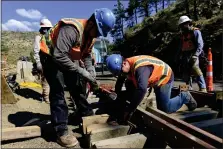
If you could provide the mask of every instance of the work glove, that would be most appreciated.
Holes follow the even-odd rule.
[[[79,60],[79,63],[80,67],[84,68],[85,66],[83,61],[81,60]]]
[[[100,89],[99,88],[99,87],[96,80],[86,69],[79,67],[77,71],[78,71],[80,75],[82,75],[83,78],[87,81],[88,81],[91,87],[93,92]]]
[[[92,69],[94,69],[93,66],[90,68],[86,70],[92,75],[92,77],[96,78],[96,74],[94,70]]]
[[[42,65],[39,61],[37,64],[37,69],[39,72],[43,72]]]

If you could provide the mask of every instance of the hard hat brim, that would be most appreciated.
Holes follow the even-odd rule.
[[[189,20],[186,20],[180,23],[178,23],[178,25],[182,24],[186,22],[192,22],[192,19],[187,19]]]
[[[54,27],[52,26],[44,25],[40,25],[40,27]]]

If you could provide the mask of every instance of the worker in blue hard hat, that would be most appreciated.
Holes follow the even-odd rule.
[[[114,27],[116,19],[113,13],[110,9],[105,8],[101,8],[95,10],[95,11],[88,20],[84,19],[68,18],[63,18],[45,34],[42,38],[40,42],[40,56],[44,74],[50,87],[50,94],[49,96],[52,120],[52,123],[58,137],[57,142],[63,146],[67,147],[71,147],[77,145],[78,143],[77,139],[73,135],[69,135],[67,126],[68,120],[68,108],[65,101],[64,94],[64,89],[59,79],[58,75],[61,71],[64,77],[64,81],[71,95],[75,102],[78,112],[82,116],[88,116],[94,114],[92,109],[86,99],[87,98],[86,93],[80,85],[80,77],[85,79],[91,84],[93,89],[98,89],[98,86],[95,77],[92,76],[94,72],[91,71],[92,65],[91,48],[89,48],[94,38],[101,36],[106,37],[109,31]],[[84,63],[83,67],[80,66],[80,62]]]
[[[118,101],[117,105],[122,107],[116,109],[124,109],[123,112],[117,112],[119,118],[124,122],[128,120],[131,116],[137,107],[141,102],[145,95],[148,87],[153,87],[156,97],[157,104],[157,108],[165,112],[170,113],[176,112],[177,110],[181,108],[183,104],[186,104],[189,110],[193,110],[197,107],[197,103],[189,92],[185,91],[186,92],[181,92],[178,96],[171,98],[171,89],[173,85],[174,79],[174,75],[172,70],[168,64],[157,58],[151,56],[145,55],[134,56],[129,58],[123,59],[121,55],[117,54],[112,54],[106,59],[106,63],[108,70],[114,74],[114,75],[119,76],[115,86],[115,91],[118,95],[121,89],[124,82],[128,77],[128,85],[126,82],[125,86],[128,93],[130,99],[130,103],[128,107],[124,104],[127,103],[123,100]]]

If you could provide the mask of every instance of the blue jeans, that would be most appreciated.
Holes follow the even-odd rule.
[[[90,105],[86,99],[87,99],[85,88],[83,88],[83,85],[80,77],[76,73],[63,71],[60,68],[54,61],[50,56],[47,56],[43,54],[42,53],[40,57],[43,67],[43,72],[49,84],[50,88],[49,98],[50,102],[51,120],[53,126],[58,136],[61,136],[67,133],[68,129],[67,125],[68,121],[68,107],[65,100],[64,93],[64,82],[68,89],[68,90],[74,101],[76,106],[79,111],[81,115],[86,116],[93,112],[93,111]],[[63,77],[63,79],[60,78]]]
[[[175,97],[171,98],[171,90],[173,86],[173,82],[168,83],[160,87],[155,87],[154,90],[156,97],[157,107],[158,109],[167,113],[171,113],[175,112],[182,107],[183,104],[187,104],[190,98],[188,94],[186,92],[182,92],[178,95]]]

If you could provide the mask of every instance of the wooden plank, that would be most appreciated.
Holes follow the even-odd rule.
[[[12,140],[26,138],[38,137],[41,136],[41,128],[38,126],[25,126],[27,127],[22,127],[8,128],[2,129],[2,141]]]
[[[97,124],[106,123],[109,117],[109,115],[105,114],[101,114],[103,115],[96,115],[92,116],[82,117],[82,122],[83,120],[82,124],[83,124],[82,128],[83,126],[83,130],[84,134],[86,134],[86,130],[87,126],[91,125],[92,124]]]
[[[219,119],[207,120],[199,122],[191,123],[193,125],[204,130],[217,136],[221,138],[223,138],[223,132],[220,130],[223,130],[223,118],[217,118]]]
[[[174,118],[177,118],[187,122],[194,122],[201,121],[205,120],[212,119],[216,118],[218,113],[217,111],[214,111],[209,108],[198,108],[193,111],[180,111],[172,114],[168,114]]]
[[[92,146],[94,146],[91,148],[143,148],[144,145],[147,139],[144,135],[137,133],[138,134],[133,134],[125,136],[123,136],[115,138],[108,139],[94,142],[92,142]]]

